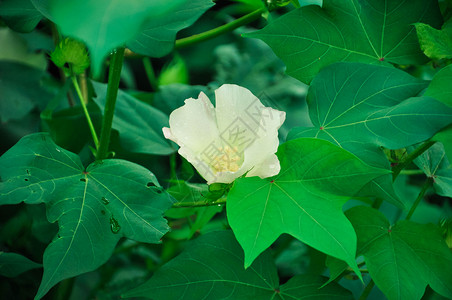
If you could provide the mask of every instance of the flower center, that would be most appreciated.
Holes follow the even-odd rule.
[[[215,173],[228,171],[232,172],[236,172],[240,168],[239,163],[239,162],[241,158],[238,153],[238,148],[236,147],[232,148],[228,146],[223,147],[218,148],[218,149],[221,153],[214,158],[213,161],[212,165],[215,172]]]

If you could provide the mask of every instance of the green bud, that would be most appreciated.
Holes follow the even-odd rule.
[[[78,41],[68,38],[66,38],[57,45],[55,49],[50,56],[51,60],[59,67],[70,73],[71,69],[74,74],[79,74],[83,73],[85,69],[89,67],[90,63],[89,57],[86,48],[84,44]]]

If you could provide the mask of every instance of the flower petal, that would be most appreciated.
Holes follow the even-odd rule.
[[[256,138],[256,132],[259,126],[261,111],[265,108],[258,98],[251,93],[248,89],[232,84],[224,84],[215,91],[216,103],[216,110],[217,122],[221,139],[228,145],[232,147],[237,146],[240,152],[250,145]]]
[[[170,139],[177,143],[182,148],[187,147],[193,153],[197,155],[201,153],[207,149],[211,143],[218,139],[219,133],[216,122],[215,109],[206,95],[201,92],[197,100],[192,98],[185,100],[185,105],[173,111],[170,116],[169,120],[170,128],[164,128],[163,132],[166,138]]]
[[[258,132],[258,138],[249,147],[244,150],[244,161],[242,167],[244,169],[251,170],[246,176],[258,176],[262,178],[276,175],[279,171],[279,160],[276,167],[274,159],[270,159],[274,154],[276,152],[279,145],[278,130],[284,121],[285,119],[285,113],[271,108],[264,108],[262,111],[262,115]]]

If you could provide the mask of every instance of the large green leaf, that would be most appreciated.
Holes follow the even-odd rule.
[[[59,231],[57,236],[44,252],[44,275],[36,298],[41,298],[53,286],[61,280],[94,270],[109,258],[116,244],[121,237],[127,237],[141,242],[158,243],[163,234],[167,232],[168,227],[162,214],[172,203],[169,196],[159,188],[154,175],[146,169],[133,163],[121,160],[107,160],[89,165],[85,170],[78,156],[55,145],[48,134],[40,133],[26,136],[0,158],[0,175],[2,179],[0,183],[0,204],[16,204],[22,202],[29,204],[46,203],[48,220],[52,223],[58,221]]]
[[[16,31],[23,32],[29,32],[33,30],[37,25],[43,17],[41,13],[34,7],[30,0],[3,0],[0,4],[0,15],[7,25],[11,28]]]
[[[419,224],[409,221],[400,221],[392,226],[382,213],[369,207],[359,206],[353,208],[345,213],[352,223],[358,238],[358,253],[364,256],[367,267],[372,278],[389,300],[398,299],[421,299],[428,284],[438,293],[448,298],[452,298],[452,254],[441,236],[438,227],[431,224]]]
[[[375,166],[389,168],[388,162],[381,148],[398,149],[423,141],[429,138],[452,121],[452,109],[440,102],[430,97],[416,97],[426,86],[426,82],[415,78],[402,71],[393,68],[357,63],[350,63],[342,62],[325,67],[312,82],[307,96],[310,118],[314,126],[309,128],[303,127],[294,128],[289,134],[289,138],[306,137],[314,137],[328,140],[355,154],[367,163]],[[388,175],[377,180],[367,189],[372,189],[379,196],[396,205],[403,206],[402,202],[394,197],[389,197],[392,192],[392,178]],[[365,196],[370,190],[362,191]]]
[[[275,53],[285,62],[288,74],[308,84],[322,67],[338,61],[353,61],[369,63],[378,63],[382,61],[400,64],[412,64],[423,63],[427,60],[419,47],[418,41],[413,23],[421,22],[431,25],[436,28],[440,27],[442,18],[436,1],[424,0],[403,1],[395,0],[345,0],[324,0],[322,8],[315,5],[299,8],[275,20],[263,29],[245,36],[261,39],[271,46]]]
[[[51,20],[59,26],[63,34],[79,39],[85,42],[90,51],[95,74],[99,73],[102,61],[112,49],[122,46],[139,34],[146,23],[149,19],[159,20],[164,24],[166,15],[168,15],[181,4],[186,0],[160,1],[132,0],[131,1],[109,0],[85,1],[81,2],[77,0],[48,0],[49,11],[51,16]]]
[[[218,231],[205,234],[188,245],[184,252],[169,262],[156,272],[150,280],[126,294],[125,297],[144,297],[156,300],[168,300],[177,299],[181,300],[204,299],[232,299],[236,300],[255,299],[314,299],[322,297],[328,297],[328,299],[351,299],[351,293],[336,284],[320,289],[318,288],[325,282],[325,278],[309,275],[300,275],[294,277],[280,287],[276,268],[271,255],[267,250],[247,269],[243,269],[243,253],[239,245],[230,231]]]
[[[414,162],[427,176],[433,179],[433,185],[437,194],[447,197],[452,197],[452,169],[443,147],[443,144],[437,143],[430,148],[425,152],[415,159]]]
[[[215,4],[210,0],[193,0],[187,2],[187,4],[179,8],[163,19],[149,19],[144,25],[142,30],[134,39],[126,44],[133,51],[140,54],[155,57],[161,57],[171,52],[174,47],[175,38],[178,31],[191,25],[207,10]]]
[[[34,262],[27,258],[21,255],[14,253],[6,253],[0,251],[0,276],[13,277],[17,276],[22,273],[32,269],[41,268],[42,265]]]
[[[281,166],[280,174],[273,178],[262,179],[255,177],[237,179],[228,195],[227,204],[227,214],[230,225],[245,252],[245,267],[250,266],[254,259],[267,248],[283,233],[288,233],[314,248],[320,251],[345,261],[357,271],[357,266],[355,261],[356,243],[356,237],[351,225],[342,213],[342,205],[365,184],[374,178],[389,172],[388,171],[368,166],[350,153],[324,140],[308,138],[300,138],[281,145],[277,153]]]
[[[176,150],[168,140],[164,138],[162,128],[169,125],[168,116],[149,105],[119,90],[115,110],[115,114],[113,122],[113,128],[119,131],[121,144],[128,151],[141,153],[165,155],[175,152]],[[92,83],[97,96],[94,100],[99,106],[103,113],[106,100],[106,95],[107,85],[95,82]]]

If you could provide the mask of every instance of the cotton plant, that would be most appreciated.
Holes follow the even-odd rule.
[[[285,112],[264,106],[259,99],[246,88],[233,84],[224,84],[215,91],[215,97],[216,107],[214,107],[208,97],[201,91],[197,99],[191,98],[185,100],[185,104],[171,113],[169,120],[170,127],[163,128],[164,136],[180,145],[179,154],[188,160],[208,183],[231,183],[237,178],[245,175],[246,177],[257,176],[264,179],[278,174],[280,170],[280,163],[275,153],[279,145],[278,130],[285,120]]]

